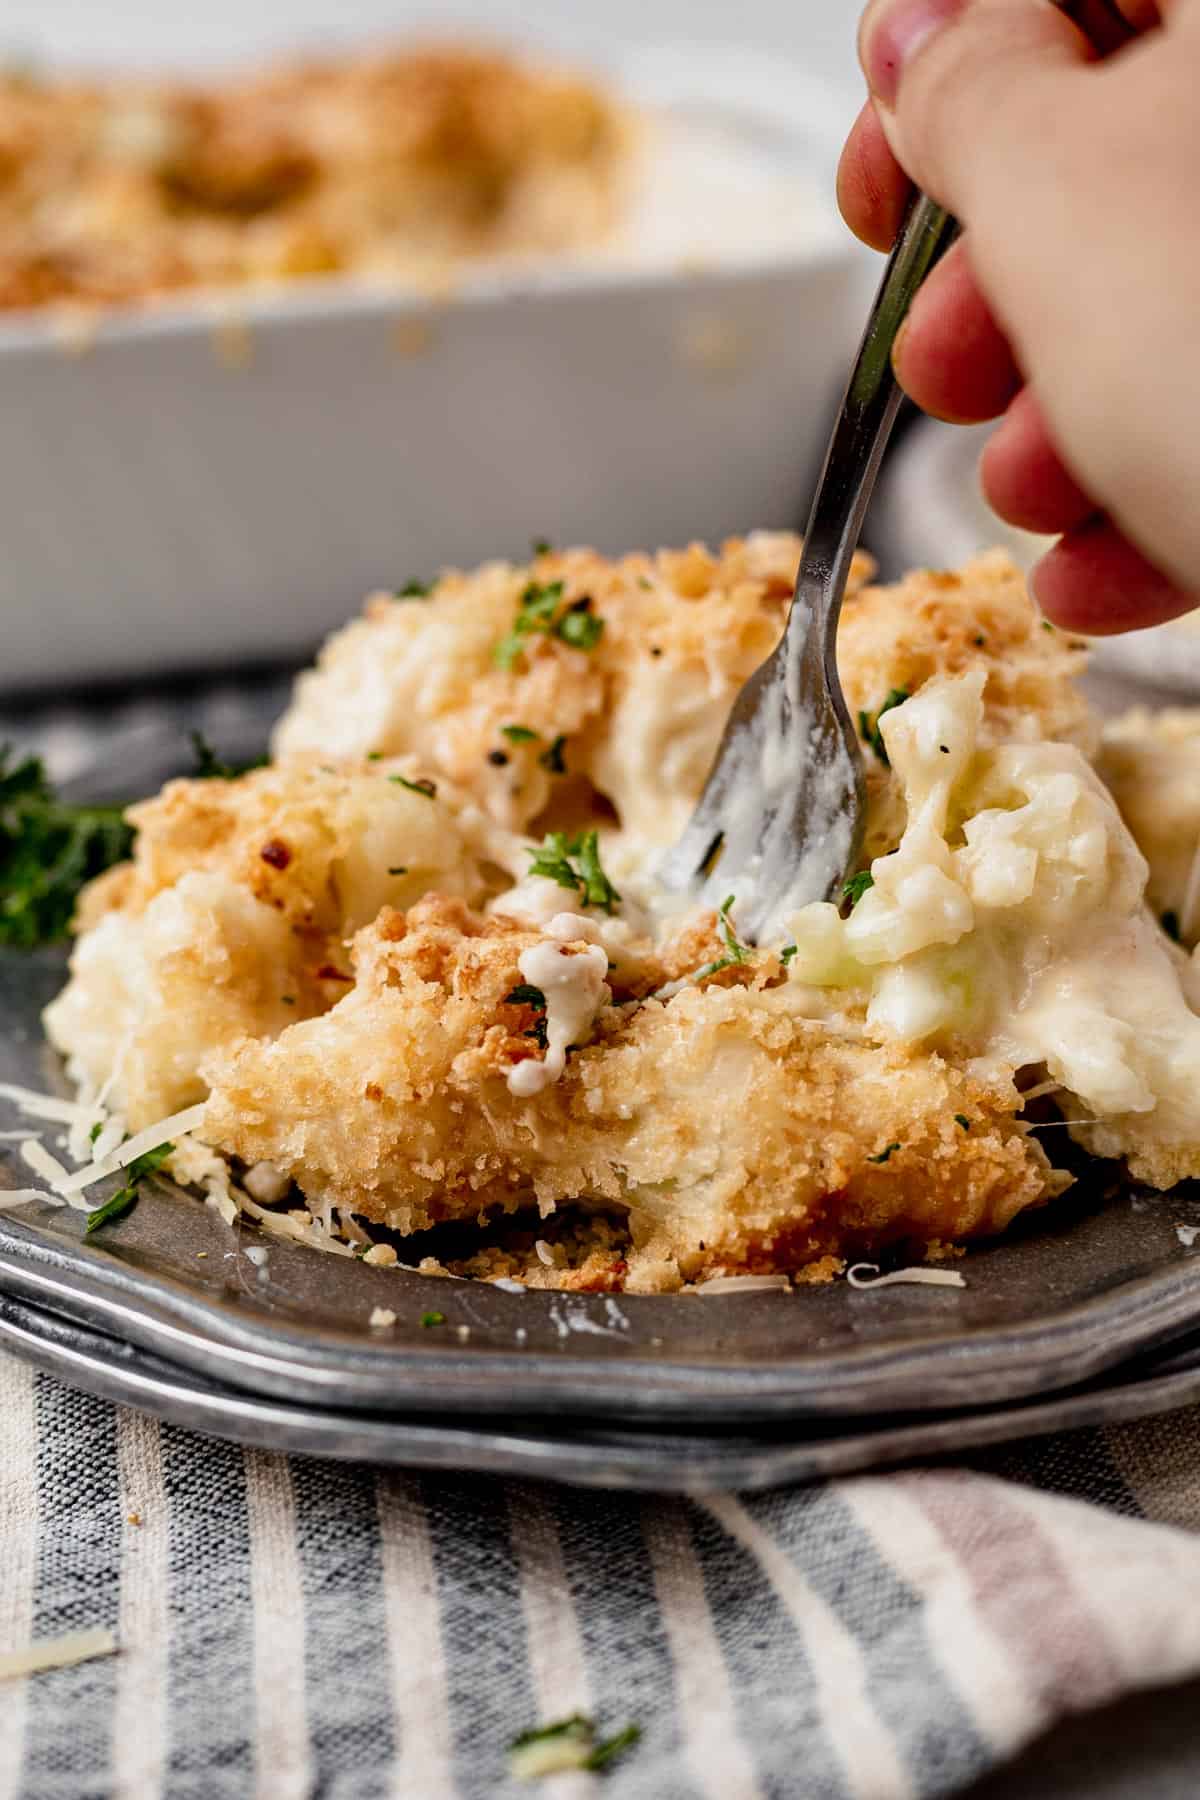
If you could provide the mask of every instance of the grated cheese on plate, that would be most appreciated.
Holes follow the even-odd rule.
[[[879,1274],[878,1265],[860,1263],[853,1266],[846,1271],[847,1284],[856,1289],[876,1289],[899,1285],[917,1285],[967,1287],[965,1279],[958,1271],[941,1268],[912,1267]],[[863,1274],[868,1274],[871,1278],[863,1279]]]
[[[95,1162],[67,1177],[63,1192],[78,1191],[126,1167],[140,1156],[168,1141],[197,1129],[202,1124],[206,1109],[203,1102],[183,1110],[136,1134],[105,1159]]]
[[[106,1628],[92,1628],[69,1632],[58,1637],[31,1642],[26,1648],[0,1653],[0,1680],[11,1679],[76,1664],[95,1658],[114,1654],[118,1647],[113,1632]]]
[[[19,1154],[28,1167],[48,1181],[56,1189],[60,1189],[68,1177],[68,1169],[47,1150],[37,1138],[26,1138],[19,1144]]]

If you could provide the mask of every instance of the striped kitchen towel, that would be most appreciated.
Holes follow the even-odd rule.
[[[521,1730],[582,1711],[607,1735],[635,1723],[642,1736],[601,1775],[554,1775],[543,1786],[550,1800],[757,1800],[793,1795],[831,1800],[906,1800],[959,1793],[1061,1715],[1200,1671],[1200,1538],[1179,1527],[1200,1527],[1200,1410],[1010,1450],[981,1468],[898,1472],[756,1497],[678,1501],[295,1460],[211,1441],[79,1394],[0,1355],[0,1653],[81,1629],[110,1628],[116,1655],[0,1683],[0,1800],[376,1800],[516,1800],[507,1747]]]

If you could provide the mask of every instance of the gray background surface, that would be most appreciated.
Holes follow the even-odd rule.
[[[160,0],[6,0],[0,19],[0,45],[92,61],[214,61],[280,44],[333,42],[341,38],[422,30],[442,34],[467,25],[492,36],[538,42],[598,56],[617,55],[630,46],[696,42],[711,45],[733,41],[792,54],[820,73],[846,84],[848,104],[857,85],[853,43],[857,6],[854,0],[738,0],[736,7],[707,0],[477,0],[441,6],[430,0],[334,0],[207,0],[204,6],[163,5]]]

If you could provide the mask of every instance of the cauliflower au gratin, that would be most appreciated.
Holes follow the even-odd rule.
[[[141,79],[45,80],[27,70],[0,71],[0,310],[60,303],[123,304],[199,286],[257,284],[336,272],[439,281],[459,259],[565,253],[601,240],[612,226],[620,198],[628,127],[611,103],[587,82],[556,70],[525,66],[498,54],[449,46],[297,64],[202,84]]]
[[[581,549],[441,577],[431,590],[372,597],[362,618],[331,639],[276,730],[273,763],[232,781],[178,781],[135,809],[136,853],[85,894],[69,985],[46,1012],[47,1029],[85,1093],[104,1089],[132,1132],[198,1102],[204,1119],[175,1166],[218,1191],[230,1158],[248,1194],[291,1203],[294,1233],[364,1241],[373,1226],[404,1238],[453,1222],[576,1221],[582,1252],[480,1253],[458,1265],[547,1285],[659,1292],[720,1274],[829,1271],[839,1258],[899,1244],[925,1251],[995,1231],[1068,1186],[1025,1102],[1053,1092],[1073,1138],[1159,1188],[1200,1174],[1200,1030],[1191,960],[1146,905],[1147,890],[1183,906],[1179,845],[1160,843],[1136,773],[1167,739],[1136,718],[1102,736],[1076,685],[1083,648],[1040,621],[1013,566],[1000,555],[880,588],[860,557],[843,614],[838,659],[869,767],[868,849],[843,901],[802,907],[779,942],[752,948],[738,937],[736,907],[689,911],[655,893],[652,865],[694,806],[734,696],[780,635],[798,561],[798,539],[759,532],[712,555],[701,546],[609,561]]]

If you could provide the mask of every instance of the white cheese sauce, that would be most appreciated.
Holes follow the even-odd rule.
[[[608,958],[602,946],[580,943],[583,934],[574,929],[574,947],[554,935],[527,948],[519,959],[518,968],[525,981],[541,990],[546,1001],[545,1023],[547,1046],[543,1060],[527,1059],[510,1068],[507,1078],[509,1089],[518,1098],[532,1098],[560,1078],[565,1069],[567,1050],[589,1031],[596,1013],[611,997],[606,981]],[[561,913],[550,923],[563,931],[589,923]]]

